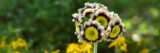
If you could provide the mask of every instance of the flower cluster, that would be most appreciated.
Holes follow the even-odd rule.
[[[121,34],[124,30],[124,28],[123,30],[124,25],[121,21],[120,17],[116,13],[108,11],[108,8],[105,6],[101,4],[97,3],[85,3],[85,7],[83,8],[78,9],[78,13],[75,13],[71,16],[73,16],[73,20],[72,20],[75,24],[76,30],[75,34],[76,34],[78,39],[80,40],[78,41],[83,41],[89,43],[101,42],[103,40],[116,40]]]

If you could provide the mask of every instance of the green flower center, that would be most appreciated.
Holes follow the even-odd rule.
[[[108,20],[103,16],[100,16],[96,18],[96,21],[100,23],[104,28],[106,28],[108,24]]]
[[[115,25],[117,26],[114,26],[110,35],[111,38],[113,38],[117,37],[120,32],[120,28],[119,25]]]
[[[90,40],[91,41],[97,40],[98,38],[98,30],[96,28],[92,27],[88,27],[85,31],[85,35],[86,39]]]
[[[79,26],[77,20],[75,23],[76,28],[76,32],[79,33]]]

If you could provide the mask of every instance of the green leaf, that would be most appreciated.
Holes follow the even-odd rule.
[[[88,21],[88,18],[87,17],[83,17],[82,20],[82,24],[87,21]]]

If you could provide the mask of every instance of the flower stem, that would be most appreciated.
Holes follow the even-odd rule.
[[[93,52],[96,53],[97,53],[98,43],[94,43],[94,48]]]

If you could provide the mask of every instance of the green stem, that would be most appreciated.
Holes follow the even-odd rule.
[[[97,53],[97,51],[98,43],[94,43],[94,51],[92,52]]]

